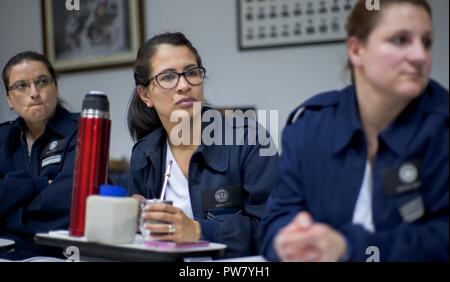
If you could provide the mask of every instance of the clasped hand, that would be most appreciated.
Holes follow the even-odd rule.
[[[325,262],[332,262],[337,261],[342,257],[346,250],[346,243],[343,235],[328,225],[314,222],[311,216],[308,212],[300,212],[288,225],[279,231],[274,240],[274,248],[281,261]]]

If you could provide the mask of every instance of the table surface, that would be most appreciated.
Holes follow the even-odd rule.
[[[215,243],[210,243],[206,246],[172,247],[165,246],[163,247],[145,245],[141,235],[136,235],[134,243],[124,244],[110,244],[90,242],[84,237],[75,237],[69,236],[67,231],[57,231],[53,232],[36,234],[34,239],[37,244],[65,248],[72,246],[79,248],[80,257],[86,257],[92,260],[131,261],[162,261],[166,262],[183,261],[184,258],[195,257],[204,257],[219,258],[223,255],[226,245]]]

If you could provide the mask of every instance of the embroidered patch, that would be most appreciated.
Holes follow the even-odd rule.
[[[60,163],[62,159],[62,155],[55,155],[48,157],[42,160],[41,168],[51,164]]]

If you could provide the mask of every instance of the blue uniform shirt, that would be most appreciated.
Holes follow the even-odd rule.
[[[365,253],[371,245],[378,248],[381,261],[448,261],[449,233],[448,219],[449,197],[449,92],[431,80],[423,94],[410,103],[394,122],[379,134],[379,147],[373,169],[373,187],[372,202],[375,233],[368,232],[360,225],[352,224],[352,217],[363,177],[367,156],[365,136],[359,118],[355,87],[351,86],[339,91],[328,92],[311,98],[292,114],[282,136],[282,152],[277,183],[268,201],[268,211],[263,220],[263,253],[269,260],[279,260],[273,248],[273,240],[278,231],[289,223],[299,211],[309,211],[315,221],[328,224],[344,235],[348,245],[347,259],[357,261],[365,261],[370,255]]]
[[[50,252],[48,248],[44,248],[33,244],[33,237],[35,233],[58,229],[68,229],[69,213],[71,202],[78,115],[70,113],[58,105],[54,115],[48,123],[43,134],[34,142],[30,155],[28,149],[25,132],[26,126],[24,120],[20,118],[0,125],[0,237],[16,240],[15,254],[2,254],[4,258],[19,259],[39,255],[63,255],[61,250],[56,253]]]
[[[274,177],[278,163],[278,155],[270,156],[260,156],[260,146],[257,141],[255,145],[200,145],[192,157],[189,166],[188,184],[194,219],[200,223],[203,240],[226,244],[225,257],[246,256],[255,254],[259,251],[261,231],[260,224],[260,219],[265,211],[267,198],[272,189]],[[166,153],[166,140],[167,136],[164,128],[159,127],[135,144],[131,158],[129,176],[128,191],[129,195],[140,194],[147,198],[159,198],[162,186]],[[249,130],[245,127],[245,139]],[[234,127],[233,132],[237,133]]]

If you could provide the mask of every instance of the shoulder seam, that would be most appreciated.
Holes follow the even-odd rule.
[[[287,125],[292,124],[296,122],[303,114],[306,109],[318,107],[324,108],[327,107],[331,107],[335,105],[335,104],[339,102],[339,94],[342,90],[340,91],[330,91],[321,93],[309,98],[299,106],[293,111],[291,113],[288,118]]]

